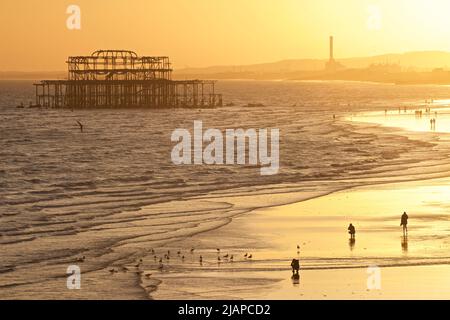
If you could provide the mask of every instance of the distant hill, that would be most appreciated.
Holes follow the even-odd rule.
[[[284,77],[282,76],[298,72],[319,71],[324,69],[327,59],[298,59],[294,60],[285,60],[276,62],[250,65],[228,66],[215,66],[203,68],[188,68],[175,70],[175,78],[196,77],[203,78],[207,77],[223,79],[228,78],[248,78],[252,76],[259,78]],[[335,59],[347,68],[366,68],[373,64],[397,64],[405,71],[430,71],[436,68],[450,68],[450,52],[434,51],[424,51],[420,52],[409,52],[401,54],[388,54],[369,57],[363,57]]]
[[[0,71],[0,80],[35,80],[46,79],[50,80],[57,79],[63,79],[67,76],[67,72],[62,71],[48,72],[42,72],[10,71]]]
[[[202,68],[192,68],[176,69],[174,72],[174,79],[196,78],[203,79],[207,78],[216,79],[287,79],[309,77],[309,72],[314,72],[323,71],[326,63],[328,59],[294,59],[268,63],[247,65],[223,66],[214,66]],[[399,65],[404,72],[427,72],[437,68],[450,69],[450,52],[436,51],[422,51],[420,52],[410,52],[399,54],[388,54],[369,57],[362,57],[335,59],[340,63],[349,69],[363,69],[375,64],[382,64]],[[64,79],[67,75],[67,71],[41,72],[0,71],[0,79],[23,79],[28,80],[51,79]]]

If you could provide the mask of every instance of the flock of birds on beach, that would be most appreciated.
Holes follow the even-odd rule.
[[[150,252],[153,256],[154,262],[159,262],[158,270],[162,271],[164,268],[164,262],[169,262],[171,258],[171,251],[169,250],[161,257],[157,256],[155,250],[151,248]],[[234,262],[234,255],[227,253],[225,255],[221,255],[221,249],[217,247],[217,263],[226,262]],[[125,272],[131,271],[129,267],[125,266],[120,267],[122,268],[113,268],[109,269],[110,274],[114,274],[120,272],[120,271]],[[139,271],[144,261],[141,257],[136,265],[132,265],[136,270],[136,274],[141,275],[143,271]],[[245,262],[253,258],[253,253],[245,253],[243,256]],[[177,257],[182,259],[180,260],[184,262],[186,257],[183,255],[180,249],[177,253]],[[83,263],[87,258],[83,255],[83,256],[76,258],[76,262]],[[203,256],[200,254],[198,260],[201,267],[203,264]],[[150,273],[144,273],[145,278],[149,279],[153,275]],[[189,252],[192,256],[194,253],[196,248],[191,248]],[[297,255],[301,254],[300,253],[300,245],[297,245]]]
[[[169,250],[161,257],[156,255],[155,250],[151,248],[150,252],[153,256],[154,262],[159,262],[158,270],[162,271],[164,268],[164,262],[169,262],[171,258],[171,251]],[[217,263],[226,262],[234,262],[234,255],[227,253],[225,255],[221,255],[221,249],[217,247]],[[122,268],[113,268],[109,269],[110,274],[114,274],[120,272],[120,271],[125,272],[131,271],[129,267],[125,266],[120,267]],[[139,259],[138,263],[132,266],[137,270],[136,274],[140,275],[143,272],[139,271],[143,263],[143,259]],[[252,253],[245,253],[243,256],[244,260],[250,260],[254,257]],[[181,259],[182,262],[184,262],[186,257],[183,255],[180,249],[177,253],[177,257]],[[76,258],[76,262],[80,263],[85,262],[86,258],[87,257],[84,256]],[[201,266],[203,265],[203,256],[200,254],[198,260]],[[192,256],[195,252],[195,248],[191,248],[189,252]],[[143,274],[147,279],[151,277],[151,273]]]

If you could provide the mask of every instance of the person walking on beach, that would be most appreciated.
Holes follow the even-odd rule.
[[[405,211],[401,217],[401,221],[400,226],[403,226],[403,234],[404,236],[407,235],[408,229],[407,231],[408,218],[409,218],[406,212]]]
[[[353,240],[355,239],[355,235],[356,231],[355,227],[352,224],[351,222],[348,228],[348,232],[350,235],[350,239]]]
[[[298,259],[293,259],[291,263],[293,277],[294,275],[298,275],[299,273],[300,266],[299,261]]]

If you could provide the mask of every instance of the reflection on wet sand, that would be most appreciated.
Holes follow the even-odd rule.
[[[293,274],[291,278],[293,286],[295,287],[299,286],[300,282],[300,275],[298,274]]]
[[[409,252],[408,251],[408,237],[409,236],[405,235],[403,237],[402,235],[401,242],[402,252],[405,253]]]
[[[350,238],[349,241],[349,245],[350,251],[354,251],[353,250],[355,246],[356,240],[354,238]]]

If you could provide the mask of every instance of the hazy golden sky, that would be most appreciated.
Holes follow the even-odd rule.
[[[450,50],[450,0],[158,0],[0,0],[0,70],[65,70],[65,58],[70,55],[86,55],[97,49],[116,48],[133,50],[146,55],[169,55],[177,68],[214,65],[250,64],[297,58],[325,58],[328,54],[328,36],[333,34],[335,38],[335,54],[336,58],[372,55],[386,53],[425,50]],[[69,30],[66,26],[67,15],[66,10],[71,3],[81,8],[81,30]]]

